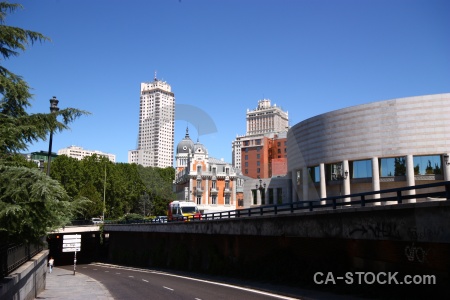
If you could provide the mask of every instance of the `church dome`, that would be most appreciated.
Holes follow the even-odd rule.
[[[188,153],[189,153],[189,151],[193,152],[194,150],[194,142],[190,139],[188,131],[188,128],[186,128],[186,134],[183,140],[180,141],[177,146],[177,154]]]
[[[207,151],[204,145],[202,144],[198,141],[194,144],[194,153],[205,153],[206,155]]]

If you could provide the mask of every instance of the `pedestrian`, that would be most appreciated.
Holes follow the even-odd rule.
[[[50,257],[49,261],[48,262],[49,269],[49,273],[52,273],[52,270],[54,265],[54,261],[53,257]]]

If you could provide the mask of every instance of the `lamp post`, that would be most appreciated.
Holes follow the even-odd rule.
[[[49,146],[48,157],[47,171],[47,175],[50,176],[51,155],[52,148],[52,144],[53,130],[50,130]],[[56,98],[56,96],[52,96],[54,97],[48,101],[50,101],[50,112],[53,113],[59,111],[58,105],[59,101]]]
[[[340,182],[339,186],[340,188],[340,194],[339,194],[341,197],[341,191],[344,178],[345,179],[347,179],[349,171],[348,173],[347,169],[345,172],[343,172],[342,167],[342,163],[341,163],[334,165],[336,166],[336,170],[335,171],[332,175],[333,176],[333,180],[339,180]]]
[[[106,165],[105,163],[104,178],[104,183],[103,204],[103,212],[102,216],[103,222],[105,221],[105,217],[106,201],[105,203],[106,195]]]
[[[262,183],[262,179],[259,179],[259,184],[260,185],[256,184],[256,189],[259,190],[262,202],[261,200],[262,205],[263,204],[265,204],[265,193],[266,183]]]

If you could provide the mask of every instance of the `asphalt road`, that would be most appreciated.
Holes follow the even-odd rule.
[[[96,263],[85,265],[77,265],[76,272],[89,276],[102,283],[109,291],[112,296],[116,299],[174,299],[205,300],[212,299],[216,300],[221,299],[243,299],[247,300],[258,299],[334,299],[343,298],[323,293],[312,292],[307,290],[291,290],[278,287],[272,287],[265,285],[243,283],[236,285],[232,283],[223,281],[214,281],[205,277],[192,277],[193,275],[171,273],[154,270],[125,267],[114,265]],[[73,270],[73,266],[62,266],[61,268],[69,270]]]

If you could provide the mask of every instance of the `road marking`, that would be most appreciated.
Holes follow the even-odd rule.
[[[104,272],[108,273],[110,271],[107,270]]]
[[[116,274],[120,274],[122,273],[116,272]]]
[[[150,282],[148,280],[142,279],[144,282]]]
[[[162,287],[171,291],[175,290],[174,289],[164,286]]]
[[[270,296],[274,298],[288,300],[295,300],[300,298],[295,298],[263,291],[250,288],[243,287],[235,285],[217,282],[200,279],[183,276],[168,273],[160,271],[149,270],[141,269],[130,267],[114,265],[101,263],[93,263],[98,266],[120,269],[125,270],[132,270],[138,272],[145,273],[158,274],[160,275],[181,278],[188,280],[200,282],[207,283],[214,285],[222,286],[239,290],[250,292],[256,294]],[[173,289],[163,286],[166,289],[173,291]],[[133,277],[132,275],[128,277]]]
[[[127,277],[134,278],[134,276],[130,275]]]

